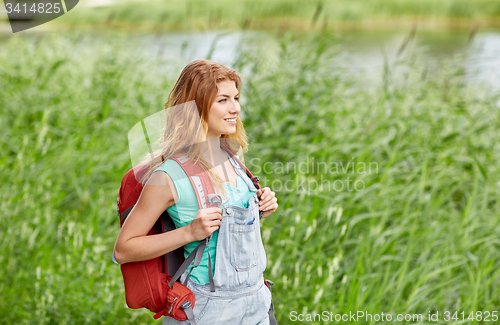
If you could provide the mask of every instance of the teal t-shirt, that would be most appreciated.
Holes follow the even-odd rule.
[[[167,173],[173,181],[178,194],[178,201],[167,210],[177,228],[185,226],[192,222],[199,208],[196,194],[189,179],[183,170],[174,160],[168,159],[159,167],[154,172],[161,170]],[[227,193],[229,200],[224,201],[223,206],[229,204],[247,209],[249,200],[254,194],[249,188],[242,177],[237,176],[237,188],[224,182],[224,187]],[[201,284],[205,284],[209,282],[208,271],[208,251],[206,248],[202,258],[198,267],[194,268],[189,277],[196,283]],[[209,247],[212,264],[212,273],[215,269],[217,239],[219,231],[217,229],[213,234]],[[187,243],[184,247],[184,251],[185,259],[198,246],[199,241]]]

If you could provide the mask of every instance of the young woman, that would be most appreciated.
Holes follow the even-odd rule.
[[[125,221],[116,242],[113,254],[116,261],[121,264],[129,262],[146,260],[163,255],[183,246],[186,258],[201,241],[211,235],[209,246],[205,251],[199,266],[183,274],[180,279],[182,283],[187,279],[187,286],[194,292],[196,299],[193,311],[197,324],[269,324],[268,312],[271,302],[271,295],[263,280],[263,275],[266,265],[266,257],[260,234],[259,212],[262,218],[266,218],[278,208],[276,194],[268,188],[257,190],[249,178],[236,163],[230,152],[235,155],[247,150],[247,138],[239,114],[241,109],[239,102],[241,82],[238,74],[222,65],[206,60],[195,60],[184,68],[165,105],[166,124],[162,138],[162,149],[147,159],[151,167],[143,181],[145,185],[135,206]],[[218,194],[222,197],[222,208],[212,207],[199,209],[195,192],[187,176],[179,165],[172,158],[180,153],[199,164],[205,170]],[[147,236],[157,219],[166,209],[176,225],[176,229],[159,235]],[[165,316],[164,324],[189,324]],[[211,270],[216,292],[210,291],[209,280]]]

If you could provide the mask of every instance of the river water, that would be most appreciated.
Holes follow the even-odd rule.
[[[333,32],[331,44],[338,50],[337,60],[348,73],[360,75],[366,82],[376,84],[382,81],[382,71],[385,63],[393,65],[411,55],[415,55],[432,70],[457,55],[464,55],[468,81],[489,85],[496,91],[500,90],[500,30],[477,30],[474,34],[469,31],[444,30],[436,31],[416,30],[412,38],[410,30],[386,31],[364,31]],[[117,41],[124,50],[133,51],[151,58],[171,63],[166,66],[174,71],[195,59],[208,58],[231,67],[237,58],[239,49],[260,50],[261,55],[275,55],[280,48],[279,41],[272,33],[264,31],[226,31],[186,32],[159,33],[155,34],[108,31],[94,32],[70,32],[78,35],[85,47],[99,47],[111,40]],[[26,31],[12,35],[6,28],[0,28],[0,45],[11,37],[38,37],[42,34],[55,34],[56,32],[48,30]],[[307,38],[308,34],[302,34],[298,40]],[[402,46],[406,41],[406,47]]]

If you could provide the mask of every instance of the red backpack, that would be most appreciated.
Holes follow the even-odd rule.
[[[188,257],[184,259],[183,247],[159,257],[148,260],[121,264],[121,270],[124,281],[126,302],[129,309],[146,308],[155,313],[153,317],[157,319],[163,315],[168,316],[180,321],[189,320],[190,324],[196,324],[192,310],[195,303],[195,296],[193,292],[178,280],[194,259],[194,267],[198,266],[204,251],[209,243],[211,235],[206,240],[202,240],[198,246]],[[180,154],[170,159],[175,160],[182,168],[190,180],[196,193],[200,209],[212,206],[221,206],[220,196],[214,194],[215,190],[212,183],[203,168]],[[117,203],[121,227],[137,201],[143,188],[141,181],[149,169],[149,164],[140,164],[127,172],[122,180]],[[175,224],[165,210],[147,235],[152,235],[161,233],[175,229]],[[256,188],[261,189],[257,179],[231,151],[227,150],[237,163],[245,169]],[[269,314],[271,324],[277,324],[274,315],[273,302]],[[211,271],[211,265],[209,265],[209,273],[211,289],[215,291]],[[266,286],[270,289],[272,282],[264,279]]]

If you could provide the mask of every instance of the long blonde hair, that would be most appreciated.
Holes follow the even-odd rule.
[[[190,159],[199,164],[206,172],[219,193],[226,194],[223,185],[223,181],[215,172],[212,166],[203,155],[204,146],[200,145],[207,139],[209,111],[217,96],[218,92],[217,83],[226,80],[233,80],[238,91],[241,89],[241,80],[239,75],[234,71],[222,65],[208,60],[201,59],[190,62],[183,70],[169,95],[165,107],[165,123],[162,135],[160,139],[161,149],[148,155],[142,163],[149,163],[149,170],[141,181],[144,185],[155,169],[159,167],[166,160],[182,152]],[[242,155],[247,149],[248,145],[246,133],[239,115],[236,121],[236,133],[229,135],[222,135],[220,139],[221,146],[236,155],[241,150]]]

